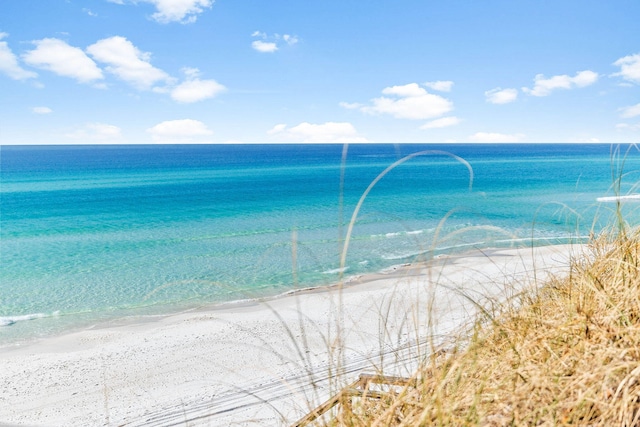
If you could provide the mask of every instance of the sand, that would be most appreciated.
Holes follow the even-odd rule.
[[[303,291],[268,300],[199,309],[167,316],[129,319],[98,326],[79,332],[0,349],[0,425],[59,426],[116,425],[136,426],[201,425],[258,425],[262,426],[289,425],[334,393],[339,387],[356,379],[361,372],[409,376],[421,358],[438,348],[445,348],[474,318],[478,309],[472,300],[490,306],[492,301],[513,297],[522,288],[535,285],[548,274],[566,274],[570,256],[580,255],[582,247],[561,245],[536,248],[472,251],[461,256],[446,256],[427,264],[400,266],[379,274],[356,278],[343,286]]]

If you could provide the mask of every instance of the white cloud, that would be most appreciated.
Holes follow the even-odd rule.
[[[297,142],[324,143],[348,143],[367,142],[366,138],[359,136],[356,130],[351,123],[345,122],[338,123],[336,122],[327,122],[323,124],[313,124],[305,122],[291,128],[287,128],[286,124],[278,124],[266,133],[282,140]]]
[[[181,70],[184,75],[188,78],[186,79],[193,79],[198,78],[201,74],[199,69],[198,68],[188,67],[183,67]]]
[[[343,108],[348,109],[359,109],[363,107],[363,104],[358,103],[354,103],[340,102],[339,105],[340,106]]]
[[[205,8],[211,8],[214,2],[213,0],[143,0],[154,5],[158,11],[152,15],[153,19],[160,23],[178,22],[183,23],[194,23],[197,19],[197,15],[203,12]]]
[[[640,103],[633,106],[625,107],[621,109],[622,113],[621,112],[621,117],[625,118],[629,118],[633,117],[640,116]]]
[[[633,131],[640,131],[640,123],[634,124],[622,123],[618,123],[620,124],[616,124],[615,128],[620,131],[626,130]]]
[[[299,39],[297,36],[288,34],[281,35],[277,34],[270,36],[264,32],[259,31],[255,31],[250,35],[253,37],[263,39],[253,41],[251,45],[254,50],[264,53],[273,53],[279,50],[283,43],[290,46],[298,43]]]
[[[384,88],[382,91],[383,94],[388,95],[395,95],[401,97],[418,97],[422,96],[427,93],[425,89],[421,88],[418,84],[414,83],[409,84],[400,86],[395,86]]]
[[[271,135],[277,134],[282,132],[286,129],[287,125],[285,124],[277,124],[270,130],[266,132]]]
[[[226,87],[213,80],[201,80],[198,78],[200,74],[198,69],[192,68],[185,68],[182,72],[186,75],[187,80],[175,87],[171,92],[171,98],[180,103],[191,103],[214,97],[219,94],[225,91]]]
[[[88,83],[103,79],[102,71],[98,67],[81,49],[71,46],[62,40],[51,38],[46,38],[32,42],[37,46],[34,50],[29,51],[22,55],[23,60],[30,65],[53,72],[59,75],[72,78],[82,83]]]
[[[125,38],[120,36],[115,36],[109,38],[103,39],[88,47],[87,50],[92,57],[98,61],[108,64],[106,70],[135,87],[142,90],[150,89],[155,84],[161,82],[168,82],[172,79],[163,71],[150,65],[150,54],[142,52],[138,49],[129,41]]]
[[[361,107],[361,111],[370,114],[388,114],[396,118],[410,119],[415,120],[431,119],[442,115],[452,110],[453,106],[452,102],[440,96],[428,93],[426,90],[415,83],[411,83],[403,86],[394,86],[383,89],[382,93],[385,95],[391,95],[396,98],[386,97],[380,97],[372,100],[372,105]]]
[[[82,140],[81,143],[86,142],[102,141],[101,142],[116,140],[122,137],[121,130],[119,127],[112,125],[100,123],[88,123],[83,127],[65,135],[67,137],[74,139]]]
[[[283,40],[289,45],[293,45],[297,43],[298,43],[299,40],[297,36],[286,34],[285,33],[282,37]]]
[[[433,82],[425,82],[424,85],[425,86],[431,89],[438,91],[446,92],[450,92],[455,82],[451,81],[435,81]]]
[[[252,42],[252,48],[255,50],[259,52],[266,53],[272,53],[278,50],[276,43],[272,42],[265,42],[261,40],[257,40]]]
[[[632,82],[640,84],[640,54],[632,54],[619,59],[613,64],[620,67],[621,67],[621,71],[612,75],[616,76],[620,76],[624,79]]]
[[[546,96],[556,89],[572,89],[578,87],[583,87],[588,86],[596,82],[599,76],[593,71],[586,70],[578,72],[573,78],[567,75],[560,75],[545,79],[543,74],[536,75],[534,79],[534,88],[530,89],[525,87],[522,88],[523,92],[535,96]]]
[[[137,4],[138,2],[149,3],[155,6],[157,12],[150,17],[160,23],[164,23],[177,22],[187,24],[196,22],[198,15],[204,12],[204,10],[212,7],[214,0],[128,0],[129,3]],[[108,2],[123,5],[125,4],[125,0],[107,0]]]
[[[189,119],[181,119],[162,122],[146,130],[151,136],[153,140],[157,142],[180,143],[207,142],[202,140],[202,137],[208,136],[214,134],[205,124],[197,120]]]
[[[420,129],[426,130],[430,129],[441,128],[452,126],[458,124],[461,120],[457,117],[452,116],[448,117],[445,117],[430,121],[420,127]]]
[[[486,101],[490,103],[497,104],[504,104],[512,102],[516,100],[518,93],[517,89],[503,89],[499,87],[485,92]]]
[[[185,103],[191,103],[214,97],[220,93],[226,90],[225,86],[218,83],[214,80],[206,80],[194,79],[192,80],[188,80],[175,87],[171,92],[171,98],[178,102]]]
[[[33,107],[32,110],[33,113],[38,114],[49,114],[53,112],[53,110],[47,107]]]
[[[469,137],[469,140],[473,142],[496,143],[519,142],[524,138],[524,134],[505,134],[497,133],[481,132],[477,132]]]
[[[37,77],[36,73],[24,69],[20,66],[16,57],[8,46],[7,42],[3,41],[0,41],[0,71],[15,80],[23,80]],[[6,33],[0,32],[0,40],[1,40],[9,35]]]
[[[589,70],[585,70],[577,73],[575,77],[572,78],[572,82],[578,87],[585,87],[594,84],[597,80],[599,76],[598,73]]]

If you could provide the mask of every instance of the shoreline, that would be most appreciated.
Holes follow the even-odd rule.
[[[416,262],[402,262],[374,271],[361,273],[345,274],[341,282],[329,282],[285,290],[278,293],[259,296],[248,296],[238,299],[216,302],[189,303],[188,300],[166,304],[143,306],[132,308],[119,308],[115,310],[115,315],[106,311],[96,312],[60,313],[60,309],[53,312],[37,312],[12,316],[0,317],[0,352],[22,346],[57,337],[92,329],[100,329],[112,326],[142,322],[151,322],[159,318],[197,311],[225,309],[227,307],[241,307],[247,305],[251,306],[301,293],[322,291],[364,283],[386,277],[390,274],[398,274],[397,270],[410,269],[445,258],[451,259],[459,257],[466,257],[473,253],[480,252],[489,253],[506,249],[529,249],[549,246],[578,245],[588,241],[588,237],[547,237],[522,239],[518,240],[496,241],[496,243],[509,243],[528,242],[533,246],[483,246],[486,242],[469,243],[459,246],[440,248],[436,250],[424,252],[423,254],[431,253],[430,259]],[[40,335],[27,331],[26,336],[18,334],[5,340],[1,334],[5,328],[9,328],[6,335],[11,335],[11,329],[23,327],[29,329],[30,322],[34,321],[38,322],[47,321],[48,318],[65,324],[55,326],[45,335]],[[65,322],[67,316],[78,319]],[[538,246],[541,241],[547,243]]]
[[[519,249],[490,249],[440,257],[424,264],[409,264],[387,273],[370,274],[339,284],[293,290],[275,297],[203,307],[172,314],[132,318],[0,350],[0,361],[6,367],[0,375],[0,388],[7,390],[0,399],[0,420],[5,422],[52,425],[74,425],[112,423],[163,425],[169,418],[177,422],[200,419],[203,425],[245,421],[251,425],[273,425],[285,421],[292,422],[358,372],[372,368],[398,375],[410,375],[416,367],[417,356],[434,350],[422,340],[428,339],[435,345],[443,344],[470,321],[475,310],[465,298],[470,296],[479,300],[508,298],[530,284],[532,272],[538,275],[567,270],[569,257],[582,254],[583,245],[552,245]]]

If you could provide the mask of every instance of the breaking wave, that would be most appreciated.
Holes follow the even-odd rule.
[[[60,313],[57,311],[51,314],[41,313],[36,313],[23,315],[9,316],[0,316],[0,327],[5,326],[10,326],[18,322],[31,320],[44,318],[56,316]]]

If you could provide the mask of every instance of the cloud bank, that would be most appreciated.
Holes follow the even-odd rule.
[[[102,143],[112,142],[121,138],[121,129],[117,126],[101,123],[89,123],[70,133],[65,134],[66,137],[73,139],[79,140],[79,143],[94,142],[104,142]]]
[[[60,76],[72,78],[80,83],[89,83],[98,88],[106,88],[104,71],[97,64],[103,64],[105,71],[140,91],[152,90],[157,93],[168,93],[173,100],[180,103],[193,103],[214,97],[226,90],[225,86],[212,79],[200,79],[200,71],[196,68],[182,68],[185,78],[183,82],[176,84],[177,80],[164,71],[151,64],[151,54],[140,50],[130,41],[120,35],[99,40],[86,48],[86,52],[59,39],[49,38],[33,41],[35,48],[26,52],[21,56],[24,62],[34,67],[52,72]],[[20,67],[17,57],[13,54],[5,42],[0,42],[0,71],[17,80],[36,78],[37,74]],[[0,39],[6,37],[6,33],[0,33]]]
[[[502,143],[521,142],[525,135],[519,133],[517,134],[508,134],[485,132],[477,132],[469,137],[470,142],[491,143]]]

